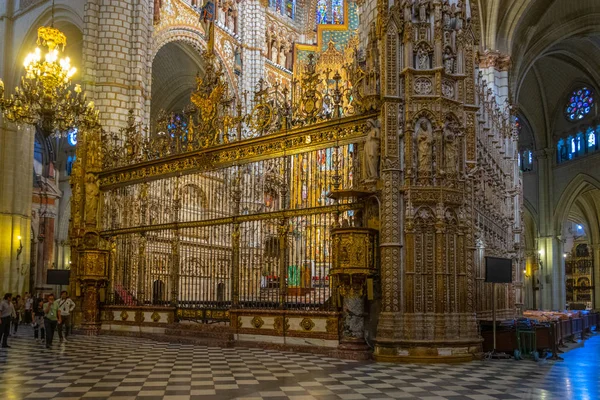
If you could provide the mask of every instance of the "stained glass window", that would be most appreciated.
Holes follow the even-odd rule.
[[[588,147],[590,148],[595,147],[596,143],[596,137],[595,132],[591,129],[589,129],[587,135],[587,139]]]
[[[317,25],[339,25],[344,24],[344,0],[318,0],[316,7],[316,21]]]
[[[295,13],[295,0],[286,0],[285,3],[285,13],[289,18],[294,19]]]
[[[68,156],[66,166],[66,171],[68,176],[70,176],[72,172],[73,163],[75,162],[76,158],[76,156],[74,155],[72,156]]]
[[[532,171],[533,169],[533,154],[531,150],[524,150],[521,155],[520,153],[519,156],[519,163],[522,171],[526,172],[527,171]]]
[[[278,13],[286,16],[292,19],[296,18],[295,17],[296,7],[296,0],[269,0],[269,7],[274,10]]]
[[[565,112],[567,117],[570,121],[577,121],[583,119],[590,112],[594,102],[592,90],[586,87],[581,88],[576,90],[571,93],[569,100],[565,108]]]

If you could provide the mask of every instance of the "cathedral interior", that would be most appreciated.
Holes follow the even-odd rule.
[[[600,118],[596,90],[600,90],[600,2],[594,0],[79,0],[1,0],[0,15],[0,292],[41,297],[67,290],[76,305],[71,321],[76,336],[54,354],[57,364],[66,353],[112,365],[139,363],[131,349],[143,348],[146,363],[164,346],[175,371],[182,356],[192,374],[187,390],[173,389],[171,379],[157,393],[145,386],[83,391],[71,390],[73,397],[126,398],[294,398],[427,398],[600,398],[600,361],[588,357],[600,348],[595,332],[600,319],[600,185]],[[29,384],[10,372],[37,363],[35,346],[15,333],[11,351],[0,354],[0,394],[9,399],[67,397],[67,392]],[[236,378],[235,387],[219,384],[211,367],[226,358],[231,366],[298,368],[280,376]],[[340,374],[359,381],[382,380],[369,388],[352,391]],[[194,387],[195,372],[213,372],[212,387]],[[430,385],[411,385],[436,371],[442,378]],[[413,373],[413,382],[381,378]],[[523,356],[542,363],[509,363]],[[475,379],[451,383],[466,371]],[[77,389],[75,379],[66,381],[65,388]],[[102,358],[103,348],[119,349]],[[543,377],[528,382],[533,370]]]

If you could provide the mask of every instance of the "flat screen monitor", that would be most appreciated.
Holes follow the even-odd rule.
[[[70,270],[47,270],[47,284],[52,285],[68,285],[70,276]]]
[[[485,259],[486,273],[485,282],[500,283],[512,283],[512,259],[505,258],[491,257],[486,256]]]

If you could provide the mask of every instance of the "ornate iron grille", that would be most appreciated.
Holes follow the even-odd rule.
[[[234,165],[175,176],[165,176],[152,180],[103,190],[102,234],[113,241],[109,300],[117,304],[140,305],[176,305],[180,318],[209,322],[228,320],[228,309],[235,308],[328,309],[335,291],[329,279],[331,260],[330,231],[334,226],[354,226],[362,212],[362,203],[350,196],[338,201],[328,195],[333,191],[353,189],[360,176],[359,143],[350,143],[249,162],[240,161]]]

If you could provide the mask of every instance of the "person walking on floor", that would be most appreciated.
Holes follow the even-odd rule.
[[[12,323],[13,321],[13,331],[16,336],[18,329],[18,327],[20,322],[23,318],[22,316],[24,305],[20,295],[17,295],[13,300],[14,313]]]
[[[33,322],[33,308],[34,300],[33,296],[27,292],[25,293],[24,310],[24,322],[29,324]]]
[[[38,338],[42,344],[45,342],[44,312],[43,309],[44,302],[41,298],[37,299],[32,308],[33,318],[34,338],[37,342]]]
[[[46,341],[46,348],[50,349],[52,345],[54,333],[57,327],[58,323],[62,323],[61,318],[60,311],[58,308],[58,302],[55,301],[53,293],[48,296],[48,301],[43,305],[44,317],[44,322]]]
[[[58,333],[60,341],[66,341],[71,329],[71,324],[70,313],[75,309],[75,304],[69,297],[67,291],[61,291],[61,297],[58,301],[58,307],[60,312],[60,316],[62,321],[58,325]]]
[[[12,293],[6,293],[3,299],[0,303],[0,330],[1,348],[9,348],[8,341],[8,337],[10,333],[10,324],[12,312],[12,306],[11,302],[12,298]]]

